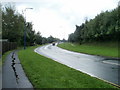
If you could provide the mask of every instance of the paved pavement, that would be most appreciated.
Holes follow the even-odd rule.
[[[39,47],[35,49],[35,53],[36,51],[37,53],[48,57],[58,62],[66,65],[70,67],[80,71],[88,74],[92,76],[92,77],[96,77],[101,79],[106,80],[115,84],[116,84],[120,85],[119,81],[120,79],[120,75],[118,75],[120,69],[120,65],[119,65],[120,63],[120,62],[118,61],[114,62],[116,60],[114,60],[110,58],[110,62],[108,58],[98,56],[90,55],[79,53],[73,52],[59,48],[60,47],[50,45],[46,45],[46,46]],[[114,64],[117,62],[119,63],[119,64]]]
[[[2,66],[0,64],[0,90],[2,89]]]
[[[21,65],[17,55],[17,54],[16,50],[15,52],[10,53],[7,57],[3,66],[2,73],[3,74],[2,77],[2,82],[3,80],[2,84],[2,88],[12,88],[16,89],[25,88],[30,88],[28,89],[33,90],[33,86],[32,85],[26,76]]]

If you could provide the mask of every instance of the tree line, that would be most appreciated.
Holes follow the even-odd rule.
[[[76,31],[75,29],[74,33],[71,33],[69,36],[68,41],[71,42],[75,42],[81,44],[86,42],[101,41],[119,41],[120,39],[119,40],[120,30],[120,6],[119,6],[113,10],[109,11],[102,12],[96,16],[95,17],[94,19],[86,20],[84,24],[83,22],[80,26],[76,25]]]
[[[46,37],[42,37],[41,33],[39,32],[35,32],[35,30],[33,30],[33,26],[32,22],[26,22],[26,21],[23,15],[17,12],[17,9],[16,11],[15,6],[10,4],[11,5],[9,5],[2,7],[1,11],[2,9],[2,39],[6,39],[10,42],[17,42],[17,43],[19,46],[24,45],[24,34],[26,34],[26,43],[29,47],[29,45],[42,44],[54,42],[60,40],[57,38],[55,38],[51,36],[47,38]]]

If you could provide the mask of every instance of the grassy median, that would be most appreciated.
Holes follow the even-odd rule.
[[[117,57],[115,58],[119,57],[118,54],[118,43],[116,42],[107,42],[99,43],[101,42],[96,42],[94,43],[88,43],[80,45],[78,44],[68,43],[64,43],[57,45],[60,47],[68,50],[77,52],[90,54],[95,55],[105,56],[112,57]]]
[[[102,81],[83,73],[68,67],[64,65],[50,59],[40,55],[34,52],[34,49],[37,47],[30,47],[25,50],[23,50],[19,51],[18,55],[26,74],[27,75],[29,79],[32,83],[35,89],[36,88],[115,88],[115,87],[107,83]]]

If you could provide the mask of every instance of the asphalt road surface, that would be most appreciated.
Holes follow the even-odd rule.
[[[119,80],[120,80],[120,76],[118,75],[119,73],[120,66],[120,62],[119,62],[116,60],[110,59],[112,58],[107,58],[98,56],[90,55],[79,53],[73,52],[66,50],[60,48],[56,46],[53,46],[52,44],[48,44],[50,45],[46,45],[41,47],[35,48],[37,49],[33,50],[39,54],[43,55],[52,59],[60,63],[67,65],[67,66],[88,74],[93,77],[96,77],[103,80],[114,83],[115,84],[120,85]]]
[[[22,88],[24,88],[22,90],[24,90],[25,89],[26,90],[28,87],[28,90],[34,90],[32,85],[26,76],[24,72],[20,62],[18,58],[17,53],[15,50],[14,52],[12,52],[7,56],[5,61],[3,65],[2,72],[2,86],[3,90],[10,90],[8,89],[13,90],[18,90]],[[14,68],[15,66],[14,70],[12,66],[13,64],[13,59],[15,64],[14,63]]]

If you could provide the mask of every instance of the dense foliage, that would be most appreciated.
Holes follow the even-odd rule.
[[[82,25],[78,26],[76,24],[76,28],[75,32],[69,35],[69,39],[67,39],[71,42],[75,42],[80,43],[80,44],[84,42],[99,41],[117,41],[119,40],[120,30],[120,22],[119,24],[120,18],[120,6],[117,7],[117,8],[111,11],[102,12],[93,19],[89,20],[90,21],[86,20],[84,24],[83,22]]]
[[[47,38],[41,36],[41,33],[39,32],[36,33],[34,29],[33,31],[33,26],[32,22],[26,22],[26,21],[23,15],[18,13],[15,9],[15,6],[11,5],[8,5],[2,8],[2,39],[8,39],[9,42],[17,42],[18,45],[24,45],[24,39],[25,37],[23,36],[26,36],[26,44],[29,45],[41,44],[50,43],[54,41],[60,40],[51,36]]]
[[[23,33],[24,25],[25,20],[24,20],[23,16],[17,13],[15,13],[15,11],[14,7],[10,6],[9,7],[5,7],[2,11],[2,37],[3,39],[7,39],[12,42],[17,41],[19,44],[20,42],[22,38],[21,38]]]

